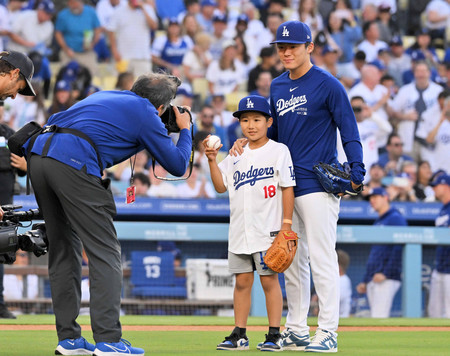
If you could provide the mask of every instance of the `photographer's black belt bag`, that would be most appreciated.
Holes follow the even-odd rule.
[[[60,127],[53,125],[42,127],[37,122],[30,122],[24,126],[9,138],[8,142],[8,146],[11,152],[20,156],[24,156],[23,145],[30,139],[27,152],[27,165],[28,169],[27,180],[27,194],[29,194],[29,179],[30,159],[33,146],[38,136],[45,133],[51,133],[43,147],[42,156],[46,156],[50,147],[51,142],[55,133],[65,133],[74,135],[87,141],[95,150],[100,171],[100,177],[103,173],[103,165],[99,154],[95,144],[90,137],[81,131],[75,129]]]

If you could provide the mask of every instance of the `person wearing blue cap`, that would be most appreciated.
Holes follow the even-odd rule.
[[[289,147],[296,168],[295,207],[294,220],[297,231],[302,238],[299,243],[299,250],[293,264],[285,273],[288,313],[283,336],[285,348],[315,352],[337,352],[337,331],[339,319],[339,271],[335,249],[339,201],[333,194],[326,193],[312,170],[313,165],[320,161],[329,163],[336,162],[336,127],[340,130],[344,149],[351,168],[352,187],[355,195],[364,178],[365,170],[362,161],[362,148],[355,118],[345,89],[331,74],[313,65],[309,59],[314,48],[309,27],[300,21],[287,21],[278,28],[275,43],[282,63],[288,71],[274,80],[271,89],[271,107],[274,119],[274,125],[270,136]],[[318,329],[310,343],[309,328],[306,323],[310,296],[310,275],[309,268],[311,268],[315,286],[319,299]]]
[[[293,165],[288,148],[283,144],[270,140],[267,136],[268,129],[273,123],[270,107],[266,99],[260,96],[250,95],[240,100],[237,111],[232,114],[238,118],[243,132],[249,140],[241,156],[229,155],[218,165],[216,159],[220,147],[211,149],[208,145],[209,136],[203,142],[211,173],[211,178],[217,192],[223,193],[228,190],[230,202],[230,217],[228,257],[229,269],[236,277],[234,296],[235,329],[217,346],[217,350],[245,350],[249,348],[249,341],[246,335],[246,328],[250,307],[254,270],[258,272],[265,293],[269,327],[266,340],[259,345],[262,351],[282,351],[280,328],[283,300],[277,273],[268,268],[264,262],[264,257],[279,230],[291,230],[294,199],[293,188],[295,181]]]
[[[371,317],[376,318],[389,318],[393,301],[396,294],[401,285],[402,249],[402,245],[374,245],[371,249],[366,266],[366,271],[362,281],[356,288],[359,294],[367,294],[370,309]],[[383,188],[379,187],[373,189],[368,196],[370,204],[379,216],[374,223],[375,226],[408,226],[407,221],[401,213],[390,205],[388,192]]]
[[[429,317],[444,318],[450,318],[450,246],[438,246],[436,249],[435,268],[432,273],[430,287],[430,292],[428,304],[428,313]],[[432,177],[430,183],[435,193],[435,196],[443,205],[435,222],[436,227],[449,229],[450,225],[450,175],[442,171],[437,171]]]
[[[365,170],[362,161],[362,148],[355,118],[345,89],[338,80],[329,73],[313,65],[310,56],[314,49],[310,28],[300,21],[288,21],[278,26],[275,42],[279,57],[287,72],[274,79],[271,86],[271,110],[274,122],[269,132],[269,137],[288,146],[294,163],[296,180],[295,195],[294,230],[302,237],[299,241],[299,248],[293,263],[285,272],[288,313],[283,334],[283,348],[313,352],[337,352],[337,331],[339,319],[339,270],[335,249],[337,224],[340,199],[334,195],[326,192],[313,170],[313,166],[319,162],[336,163],[337,127],[340,130],[344,149],[351,168],[352,194],[357,194],[364,179]],[[319,301],[318,330],[310,343],[307,321],[310,299],[310,265]],[[234,146],[239,153],[239,141]]]

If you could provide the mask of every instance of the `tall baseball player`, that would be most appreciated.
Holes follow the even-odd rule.
[[[285,273],[288,313],[283,334],[283,348],[313,352],[337,352],[337,331],[339,319],[339,271],[335,249],[337,224],[340,198],[333,194],[327,193],[312,169],[317,162],[337,163],[336,153],[337,127],[339,129],[344,150],[351,168],[351,187],[346,190],[352,194],[357,194],[363,181],[365,170],[362,161],[362,149],[355,118],[344,87],[329,73],[311,64],[310,56],[314,49],[310,28],[300,21],[289,21],[280,25],[277,31],[275,43],[279,57],[287,71],[272,81],[271,89],[271,109],[274,121],[270,134],[271,138],[288,146],[294,164],[296,181],[295,194],[295,204],[293,228],[301,237],[297,254],[291,266]],[[310,341],[307,320],[310,301],[310,267],[319,302],[318,329]]]
[[[430,294],[428,306],[428,312],[430,317],[445,318],[450,318],[450,246],[438,246],[436,250],[436,266],[432,273],[430,289]],[[430,185],[432,186],[436,197],[444,204],[435,222],[435,226],[449,229],[450,225],[450,176],[441,171],[437,173],[432,177]]]
[[[255,269],[259,274],[266,298],[266,303],[269,322],[269,330],[265,340],[260,347],[262,351],[282,351],[280,328],[283,301],[277,273],[267,267],[263,259],[278,230],[291,230],[294,201],[293,187],[295,183],[292,161],[287,146],[268,139],[267,132],[272,123],[269,104],[266,99],[260,96],[251,95],[242,99],[239,104],[239,110],[232,114],[239,119],[242,130],[250,142],[244,148],[243,154],[237,157],[229,155],[219,165],[215,162],[219,148],[210,148],[207,144],[208,138],[203,141],[211,172],[211,178],[216,189],[220,194],[228,190],[230,202],[230,217],[228,257],[230,271],[237,276],[234,295],[235,329],[224,341],[217,346],[217,350],[248,350],[249,342],[246,333],[246,326],[251,304],[251,292]]]

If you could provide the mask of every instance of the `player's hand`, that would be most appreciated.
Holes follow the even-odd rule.
[[[387,279],[385,275],[382,273],[375,273],[372,279],[372,281],[376,283],[380,283],[386,280]]]
[[[190,116],[188,112],[180,113],[176,105],[173,106],[176,118],[176,122],[180,130],[187,128],[189,131],[191,123],[190,120]],[[184,106],[182,107],[189,111],[192,109],[188,106]]]
[[[244,150],[243,147],[247,144],[248,140],[249,139],[243,138],[241,138],[236,140],[231,148],[230,147],[229,153],[230,155],[237,156],[242,154]]]
[[[366,292],[366,283],[359,283],[356,288],[357,292],[360,294],[365,294]]]

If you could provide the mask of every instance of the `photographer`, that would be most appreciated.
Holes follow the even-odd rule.
[[[74,354],[74,350],[105,355],[112,355],[111,349],[124,350],[131,355],[144,355],[144,350],[132,347],[127,341],[122,339],[121,325],[119,319],[122,282],[121,250],[113,222],[116,211],[108,180],[101,180],[102,167],[107,168],[129,158],[145,148],[169,173],[178,176],[183,175],[188,165],[192,144],[190,133],[190,116],[188,112],[181,113],[177,108],[173,107],[180,134],[178,142],[175,146],[159,116],[165,112],[176,93],[179,82],[178,78],[162,74],[151,73],[139,77],[129,91],[104,91],[98,92],[77,103],[67,110],[50,116],[47,127],[50,132],[44,132],[37,137],[31,150],[29,165],[30,176],[37,202],[45,220],[49,245],[49,273],[53,305],[59,342],[56,351],[64,355]],[[80,325],[76,321],[80,307],[82,246],[86,251],[89,263],[91,325],[96,346],[92,345],[82,338]],[[52,132],[50,125],[57,125],[58,129]],[[23,148],[29,151],[30,140]]]

